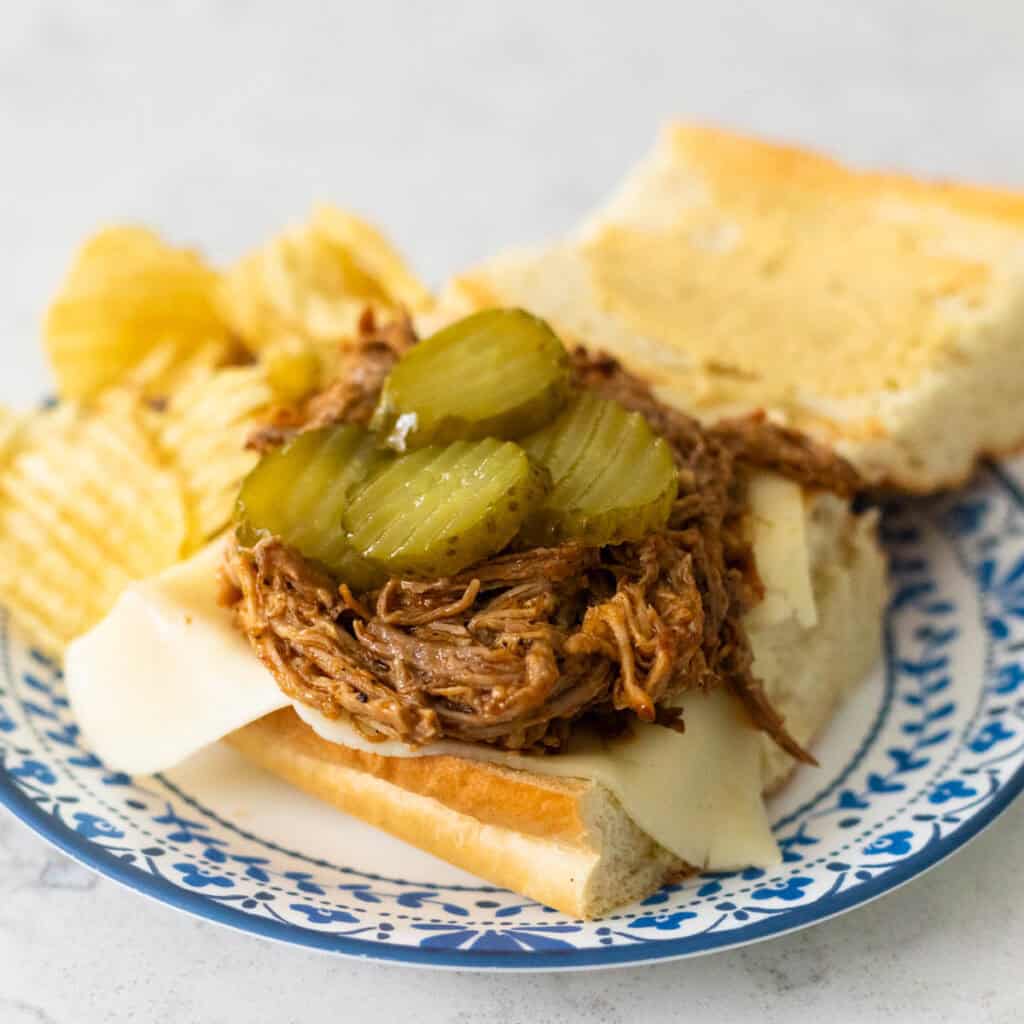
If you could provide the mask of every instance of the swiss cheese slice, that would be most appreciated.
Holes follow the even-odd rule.
[[[136,774],[163,771],[232,731],[290,703],[255,656],[245,637],[233,628],[231,612],[216,602],[216,574],[222,551],[221,542],[214,542],[192,557],[157,576],[127,587],[105,619],[69,646],[65,666],[68,694],[79,725],[97,753],[112,767]]]

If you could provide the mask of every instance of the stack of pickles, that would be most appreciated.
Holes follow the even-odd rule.
[[[456,322],[415,346],[396,364],[385,383],[370,429],[346,423],[306,432],[264,457],[243,483],[236,509],[239,542],[248,545],[273,534],[359,591],[376,588],[389,576],[436,578],[451,575],[516,543],[522,546],[550,545],[573,539],[594,547],[634,540],[665,525],[678,485],[671,450],[641,415],[591,393],[574,389],[566,351],[547,323],[519,309],[493,309]]]

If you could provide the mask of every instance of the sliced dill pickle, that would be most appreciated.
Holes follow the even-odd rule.
[[[522,535],[529,544],[549,544],[574,539],[596,546],[637,540],[652,531],[665,527],[677,490],[678,477],[670,448],[665,440],[656,436],[642,415],[588,392],[581,392],[555,421],[520,442],[532,460],[550,472],[553,486],[542,506],[528,519]]]
[[[252,545],[263,534],[273,534],[311,559],[318,561],[355,590],[367,590],[385,581],[379,569],[365,561],[348,543],[343,525],[343,512],[352,490],[381,465],[395,457],[377,448],[376,439],[361,426],[341,425],[301,433],[287,444],[265,455],[243,482],[235,509],[240,542]]]
[[[386,436],[389,444],[399,451],[435,444],[492,437],[514,439],[538,429],[555,416],[567,401],[570,389],[569,361],[563,345],[545,322],[519,309],[492,309],[467,317],[430,336],[405,354],[388,376],[371,426]]]
[[[352,547],[389,574],[434,577],[450,575],[501,550],[519,531],[526,517],[540,506],[547,492],[548,474],[532,464],[520,446],[492,438],[473,442],[461,441],[445,446],[429,446],[396,458],[373,477],[353,496],[344,514]]]

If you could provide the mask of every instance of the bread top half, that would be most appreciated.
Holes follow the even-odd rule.
[[[608,350],[652,383],[662,398],[710,419],[756,408],[835,445],[873,481],[926,492],[961,481],[981,454],[1010,451],[1024,441],[1024,404],[1017,400],[1024,370],[1024,194],[849,169],[822,155],[698,125],[672,124],[611,200],[567,240],[534,250],[511,252],[452,280],[440,305],[452,315],[492,305],[521,305],[549,318],[568,338]]]

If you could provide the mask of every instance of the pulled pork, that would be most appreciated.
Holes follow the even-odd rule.
[[[572,355],[577,382],[642,413],[672,447],[679,472],[679,492],[666,528],[635,542],[597,549],[574,544],[504,552],[451,577],[429,581],[392,578],[379,590],[356,595],[277,539],[266,538],[250,549],[231,544],[224,565],[225,599],[235,610],[237,622],[286,694],[333,718],[345,716],[370,739],[397,739],[416,746],[448,738],[517,750],[554,751],[564,746],[572,722],[587,714],[620,728],[623,713],[681,728],[677,710],[661,705],[688,689],[725,686],[741,700],[753,722],[801,761],[814,760],[789,734],[751,671],[752,657],[742,617],[763,595],[742,526],[746,508],[744,479],[751,468],[771,469],[805,485],[850,496],[860,484],[850,465],[802,436],[754,416],[709,427],[656,401],[647,386],[609,358],[578,350]],[[367,318],[351,374],[308,403],[301,426],[368,421],[385,376],[396,358],[415,340],[407,320],[382,330]],[[301,424],[275,428],[281,437]]]

